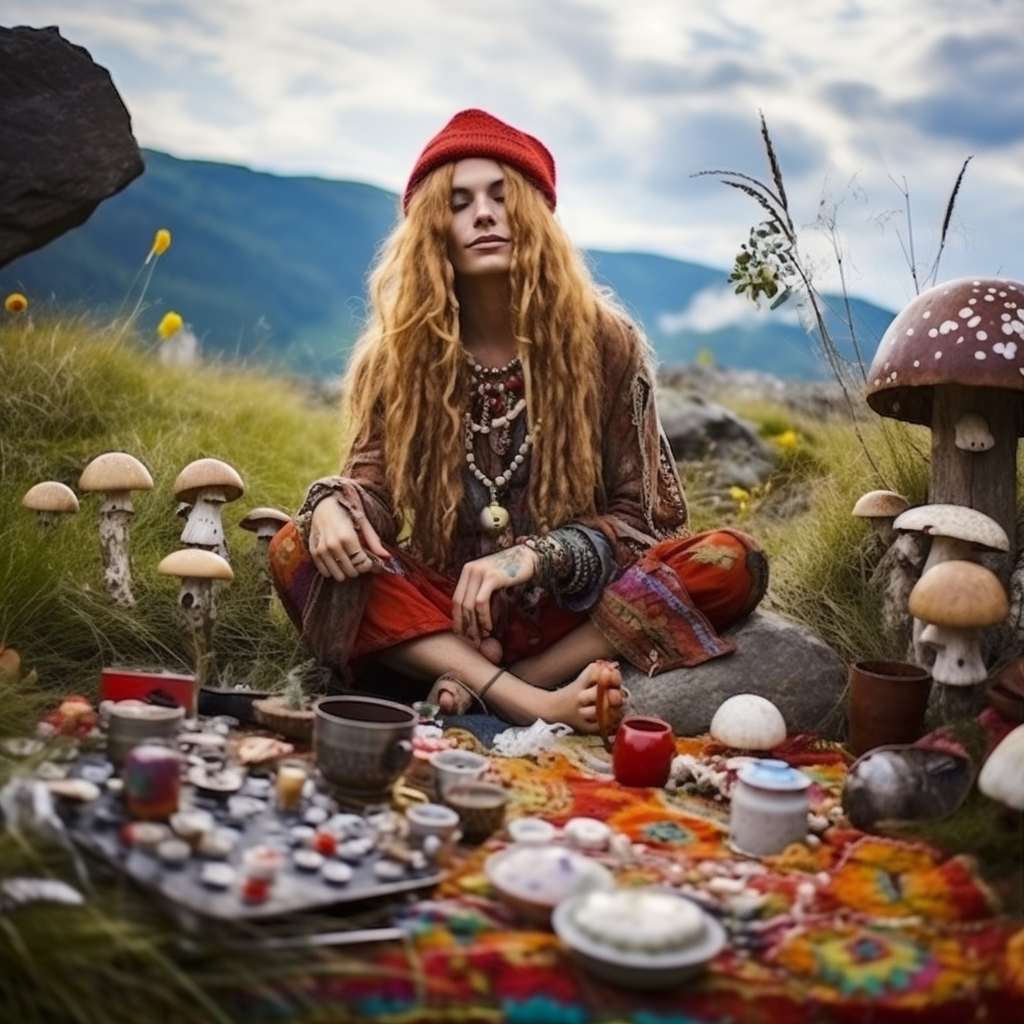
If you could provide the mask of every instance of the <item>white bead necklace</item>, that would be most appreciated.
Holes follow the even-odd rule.
[[[483,529],[490,537],[497,537],[508,527],[510,520],[510,512],[498,501],[498,490],[505,487],[523,464],[532,445],[533,439],[529,429],[508,467],[492,480],[477,466],[473,446],[474,423],[469,413],[465,413],[466,428],[465,435],[465,459],[471,473],[489,492],[489,504],[480,512],[480,522]]]

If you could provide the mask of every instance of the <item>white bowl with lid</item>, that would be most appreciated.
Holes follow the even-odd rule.
[[[736,852],[757,857],[778,854],[792,843],[804,841],[808,832],[809,794],[811,780],[806,774],[780,759],[760,759],[741,767],[731,794],[730,823],[730,845]]]

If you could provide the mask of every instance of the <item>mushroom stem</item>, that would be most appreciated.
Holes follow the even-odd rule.
[[[131,587],[131,575],[129,551],[129,527],[133,512],[130,500],[121,505],[107,501],[101,509],[98,531],[104,571],[104,584],[109,597],[116,604],[127,607],[133,606],[135,602]]]
[[[183,577],[179,593],[178,604],[183,619],[191,632],[195,652],[196,680],[197,687],[208,685],[215,681],[217,675],[212,643],[216,611],[214,596],[214,580],[209,578]]]
[[[935,651],[935,660],[931,670],[933,679],[937,682],[953,686],[970,686],[984,681],[989,676],[978,644],[978,629],[943,627],[928,623],[920,634],[921,645]]]
[[[188,546],[201,547],[210,550],[224,558],[228,559],[228,550],[222,524],[221,509],[225,499],[223,490],[219,488],[200,491],[188,512],[186,523],[180,538],[182,543]]]

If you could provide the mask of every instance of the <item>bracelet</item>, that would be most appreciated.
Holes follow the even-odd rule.
[[[538,557],[537,584],[562,596],[572,596],[589,591],[601,576],[602,568],[601,558],[592,541],[583,529],[568,525],[541,536],[529,536],[520,538],[518,542],[535,551]]]
[[[476,695],[482,702],[488,691],[506,670],[503,668],[499,668],[497,672],[488,680]]]

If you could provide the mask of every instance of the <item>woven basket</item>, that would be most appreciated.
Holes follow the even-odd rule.
[[[287,739],[309,745],[312,740],[314,713],[312,709],[297,710],[287,707],[283,698],[276,696],[272,696],[254,701],[252,705],[254,716],[257,722],[265,728]]]

